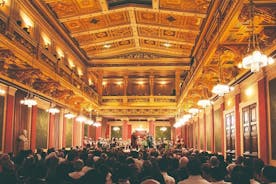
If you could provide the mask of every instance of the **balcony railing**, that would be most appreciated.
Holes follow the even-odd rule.
[[[176,105],[176,97],[174,96],[103,96],[102,99],[102,105],[143,105],[147,106],[148,105],[160,105],[164,104],[165,105],[169,105],[173,106]]]

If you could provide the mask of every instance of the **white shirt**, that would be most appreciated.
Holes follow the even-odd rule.
[[[210,184],[207,180],[203,179],[200,175],[197,175],[195,176],[192,175],[188,177],[189,178],[178,182],[178,184]]]
[[[167,172],[161,172],[165,181],[166,184],[175,184],[175,179],[167,174]]]
[[[211,182],[213,184],[232,184],[230,182],[226,182],[222,180],[223,181]]]

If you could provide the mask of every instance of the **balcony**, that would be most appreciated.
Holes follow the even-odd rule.
[[[102,105],[109,106],[146,106],[144,107],[151,106],[155,106],[153,107],[160,106],[176,106],[176,97],[174,96],[103,96],[102,99]]]

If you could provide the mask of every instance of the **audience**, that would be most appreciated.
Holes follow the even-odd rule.
[[[36,154],[29,150],[25,150],[20,152],[14,157],[13,153],[5,154],[0,154],[0,183],[7,184],[87,184],[91,183],[100,184],[195,184],[206,184],[210,183],[219,184],[260,184],[275,184],[276,180],[276,167],[265,165],[262,160],[255,158],[250,158],[238,157],[234,163],[228,159],[226,163],[222,155],[199,152],[198,150],[182,148],[177,147],[177,149],[160,147],[159,149],[152,148],[146,149],[125,151],[125,148],[100,148],[96,145],[88,148],[79,148],[67,150],[65,149],[56,150],[52,148],[45,151],[38,149]]]

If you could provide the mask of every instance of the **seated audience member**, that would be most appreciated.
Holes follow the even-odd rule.
[[[228,183],[224,181],[224,180],[226,173],[226,168],[222,167],[217,166],[219,167],[214,167],[210,169],[210,182],[214,184],[225,184]]]
[[[262,182],[265,184],[276,184],[276,167],[270,166],[264,166],[264,168],[262,170]]]
[[[213,181],[211,179],[211,167],[210,163],[203,163],[201,167],[202,174],[201,174],[203,178],[209,182]]]
[[[187,164],[189,161],[190,160],[186,157],[184,156],[180,158],[178,162],[178,159],[174,158],[170,162],[171,166],[172,164],[173,169],[168,172],[172,177],[174,177],[176,183],[180,181],[188,178],[187,165]]]
[[[244,162],[243,164],[246,169],[246,171],[250,178],[250,184],[259,184],[259,182],[254,179],[254,174],[253,170],[254,172],[253,165],[253,159],[251,158],[246,158],[245,160],[244,158]]]
[[[147,179],[142,182],[139,184],[161,184],[159,182],[153,179]]]
[[[149,160],[145,160],[143,164],[141,172],[139,176],[141,180],[140,180],[141,182],[148,179],[153,179],[157,181],[162,184],[166,184],[165,183],[164,179],[161,173],[153,162]]]
[[[15,184],[17,183],[15,173],[15,168],[14,163],[10,160],[10,156],[6,154],[0,154],[0,183]]]
[[[159,167],[161,171],[161,175],[162,174],[166,184],[175,184],[175,179],[171,176],[169,176],[167,172],[168,166],[168,160],[167,158],[163,158],[161,159],[160,159],[158,163],[159,163]]]
[[[79,159],[73,162],[73,164],[74,172],[69,173],[69,176],[74,179],[77,180],[75,179],[79,179],[86,173],[82,172],[82,168],[84,167],[84,164],[82,160],[80,159]]]
[[[234,167],[231,173],[231,178],[232,184],[250,184],[250,177],[247,172],[245,167],[238,165]]]
[[[189,177],[186,179],[179,182],[177,183],[180,184],[209,184],[209,182],[201,177],[201,164],[199,160],[200,159],[194,158],[190,158],[188,164],[187,163],[187,168],[189,173]]]
[[[262,169],[264,167],[264,163],[261,159],[257,158],[254,158],[253,161],[253,176],[255,180],[260,182],[261,181]]]

